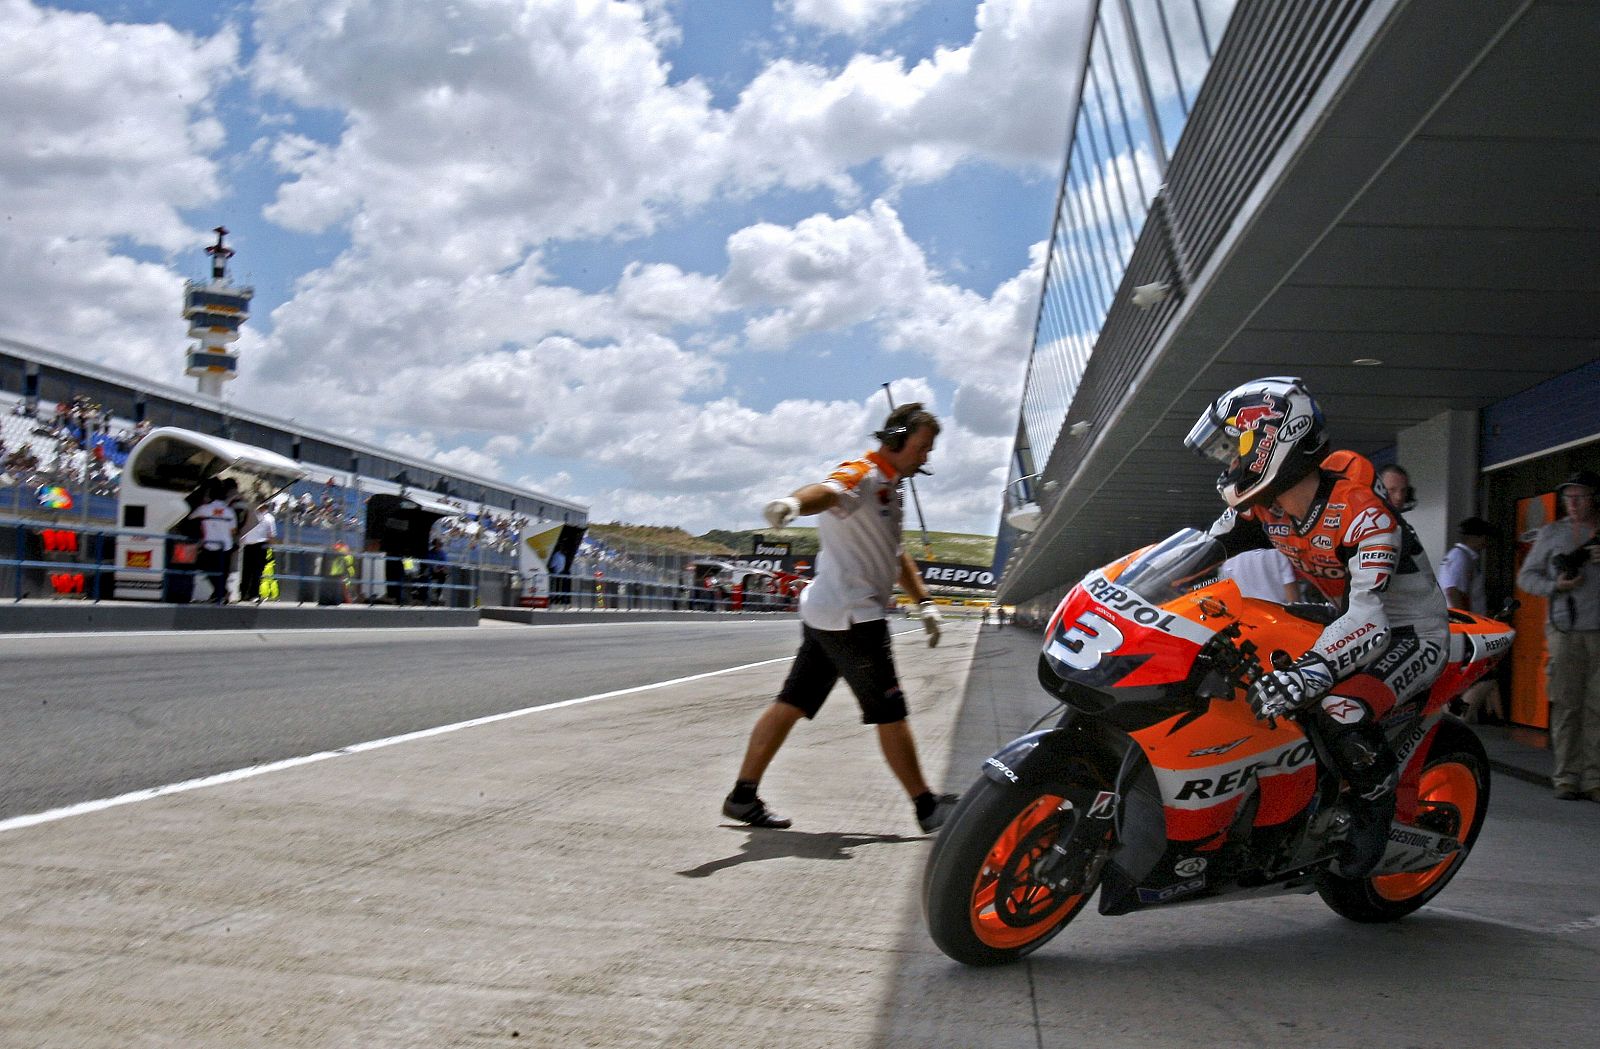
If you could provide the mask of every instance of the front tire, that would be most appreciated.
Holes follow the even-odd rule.
[[[1032,879],[1032,869],[1054,844],[1066,841],[1087,808],[1085,788],[1051,781],[1030,787],[1002,786],[982,777],[966,796],[936,843],[924,879],[924,912],[933,941],[952,959],[976,967],[1014,962],[1046,943],[1080,912],[1097,886],[1086,884],[1078,894],[1066,895]],[[1066,862],[1083,865],[1073,873],[1082,874],[1094,859],[1093,847],[1076,849]]]
[[[1418,788],[1418,824],[1432,831],[1451,834],[1463,844],[1459,852],[1420,872],[1382,875],[1356,880],[1326,874],[1318,886],[1319,895],[1334,911],[1351,920],[1367,923],[1393,922],[1417,910],[1444,889],[1466,860],[1484,823],[1490,797],[1490,767],[1486,753],[1475,735],[1463,728],[1460,732],[1437,740],[1424,765]]]

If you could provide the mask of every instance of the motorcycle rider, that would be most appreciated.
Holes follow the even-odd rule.
[[[1269,377],[1246,383],[1219,396],[1193,425],[1184,446],[1225,465],[1216,485],[1228,507],[1210,529],[1228,555],[1271,546],[1283,552],[1299,574],[1337,606],[1339,614],[1304,655],[1289,666],[1265,672],[1250,688],[1253,711],[1264,719],[1314,707],[1314,725],[1349,789],[1345,802],[1352,822],[1337,872],[1347,878],[1365,877],[1383,857],[1394,812],[1399,761],[1383,730],[1415,715],[1428,688],[1443,668],[1449,638],[1446,602],[1415,533],[1385,495],[1371,462],[1352,451],[1330,451],[1322,412],[1299,378]]]

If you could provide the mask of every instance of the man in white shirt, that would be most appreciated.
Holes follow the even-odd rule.
[[[1437,577],[1450,607],[1487,615],[1488,607],[1485,586],[1484,555],[1490,540],[1496,533],[1494,526],[1479,517],[1468,517],[1458,525],[1459,541],[1447,552]],[[1497,676],[1491,673],[1470,686],[1461,696],[1462,714],[1468,722],[1483,720],[1497,722],[1505,719],[1504,706]]]
[[[237,525],[235,513],[225,500],[221,483],[213,479],[206,484],[206,500],[189,515],[201,525],[201,540],[196,562],[198,570],[206,575],[212,586],[212,602],[219,605],[226,604],[230,553],[234,545]]]
[[[1459,540],[1447,553],[1441,565],[1438,577],[1440,586],[1444,588],[1449,606],[1481,614],[1487,614],[1487,602],[1482,559],[1490,538],[1494,531],[1493,526],[1482,518],[1470,517],[1463,520],[1458,527]]]
[[[241,536],[240,589],[240,601],[260,601],[260,584],[269,548],[278,538],[275,515],[271,511],[270,503],[264,501],[257,506],[253,525]]]
[[[896,581],[920,605],[930,647],[939,640],[940,619],[914,562],[901,547],[903,512],[901,484],[924,466],[941,428],[934,416],[914,401],[893,410],[877,435],[879,449],[840,465],[828,478],[768,504],[763,513],[772,528],[781,528],[798,515],[821,514],[816,579],[800,595],[803,642],[785,684],[753,728],[736,783],[722,807],[725,817],[759,827],[786,829],[792,822],[769,810],[757,793],[758,783],[794,725],[802,718],[813,719],[839,677],[844,677],[860,703],[864,723],[875,725],[885,759],[913,803],[919,826],[928,833],[942,825],[957,802],[956,794],[935,794],[923,778],[891,652],[886,613]]]
[[[1275,548],[1245,551],[1228,559],[1221,565],[1220,574],[1235,581],[1244,597],[1290,604],[1297,600],[1297,582],[1293,567],[1286,556]]]

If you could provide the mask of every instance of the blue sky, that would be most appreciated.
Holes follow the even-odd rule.
[[[880,383],[929,402],[948,424],[921,496],[932,529],[993,531],[1025,365],[1081,38],[1084,0],[637,0],[291,0],[79,3],[0,2],[0,133],[17,146],[0,161],[0,255],[10,278],[0,293],[0,334],[183,387],[180,283],[206,275],[209,227],[226,224],[237,252],[232,276],[257,290],[231,401],[591,504],[593,517],[703,529],[756,527],[761,505],[865,447],[885,408]]]

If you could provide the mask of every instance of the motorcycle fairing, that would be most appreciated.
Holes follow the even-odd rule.
[[[1507,623],[1452,608],[1450,612],[1450,633],[1446,665],[1431,687],[1426,708],[1429,712],[1444,705],[1471,684],[1486,675],[1510,649],[1515,632]]]
[[[1055,691],[1068,681],[1095,690],[1119,689],[1118,699],[1147,697],[1126,695],[1131,689],[1145,689],[1156,695],[1162,688],[1187,681],[1197,653],[1216,631],[1148,601],[1096,571],[1088,575],[1062,600],[1050,622],[1043,653],[1044,665],[1058,682]]]
[[[1112,792],[1115,809],[1115,845],[1105,869],[1109,882],[1126,886],[1129,893],[1150,874],[1169,847],[1159,787],[1142,750],[1132,744],[1129,737],[1094,719],[1075,719],[1069,714],[1061,726],[1030,733],[1008,744],[984,762],[983,775],[999,785],[1027,789],[1076,770],[1085,771]],[[1107,896],[1102,893],[1101,908],[1107,907]]]
[[[1257,719],[1242,700],[1213,700],[1206,716],[1186,721],[1178,718],[1130,733],[1148,759],[1160,791],[1168,834],[1175,842],[1219,842],[1254,789],[1261,797],[1252,822],[1255,827],[1282,824],[1304,809],[1315,791],[1317,772],[1314,745],[1293,721],[1282,718],[1274,728]]]

